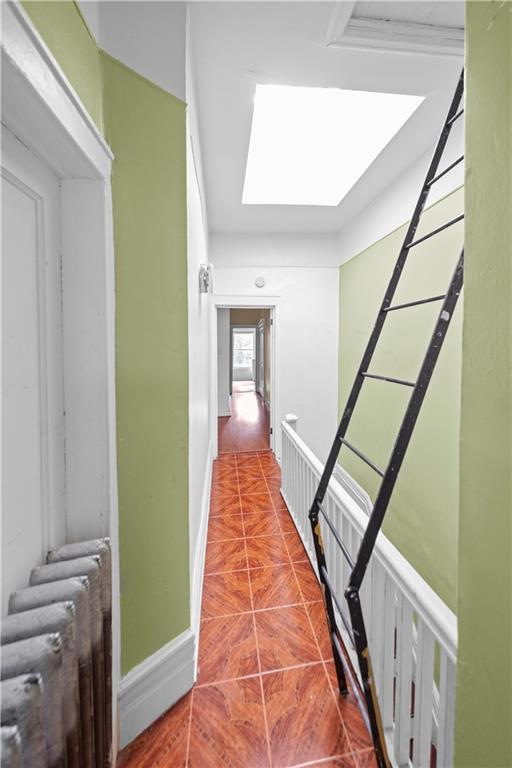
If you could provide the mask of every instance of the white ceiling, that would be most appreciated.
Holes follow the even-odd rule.
[[[210,230],[217,232],[260,233],[322,233],[337,232],[435,142],[451,98],[462,63],[459,57],[328,47],[324,44],[334,14],[342,3],[326,2],[191,2],[191,30],[197,104]],[[422,95],[426,100],[337,207],[242,205],[241,200],[251,124],[253,99],[256,83],[333,87]],[[408,21],[446,26],[463,26],[463,2],[402,2],[372,1],[355,3],[354,15]]]

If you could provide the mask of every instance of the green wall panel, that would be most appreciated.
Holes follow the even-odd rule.
[[[460,460],[461,464],[460,489],[459,584],[458,604],[459,638],[456,732],[456,765],[462,768],[499,768],[512,765],[512,586],[511,556],[512,540],[512,457],[511,442],[512,274],[512,2],[469,2],[466,7],[466,251]]]
[[[39,31],[99,129],[103,132],[103,117],[101,71],[97,45],[90,33],[75,3],[64,0],[23,0],[22,5]]]
[[[97,49],[74,1],[22,3],[99,128],[103,129],[115,155],[113,170],[113,192],[116,286],[116,367],[121,588],[121,638],[123,674],[189,627],[188,500],[188,375],[185,104]]]
[[[459,302],[395,489],[384,526],[385,533],[432,587],[452,609],[456,608],[458,519],[458,455],[461,372],[461,308]],[[406,230],[405,224],[340,267],[340,308],[339,409],[341,414],[372,328]],[[366,380],[347,437],[379,466],[385,468],[411,389],[389,383]],[[389,315],[371,366],[373,372],[414,381],[431,334],[439,304],[407,309]],[[397,303],[444,293],[462,246],[462,224],[458,224],[411,251],[396,297]],[[433,229],[463,211],[463,191],[458,190],[426,210],[417,236]],[[374,500],[378,485],[378,476],[345,448],[341,454],[341,463]]]
[[[121,578],[122,667],[123,673],[189,627],[188,540],[188,361],[186,218],[185,104],[102,52],[106,136],[115,153],[113,172],[114,230],[116,261],[116,345]]]

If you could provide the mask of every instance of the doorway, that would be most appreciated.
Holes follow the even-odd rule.
[[[218,430],[218,453],[262,451],[271,449],[271,359],[270,348],[271,342],[272,308],[218,308],[217,313]]]

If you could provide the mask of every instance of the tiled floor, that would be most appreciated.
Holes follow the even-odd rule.
[[[270,427],[269,410],[261,397],[254,390],[254,385],[251,390],[246,386],[248,382],[234,383],[234,389],[231,399],[231,416],[218,418],[218,442],[220,454],[247,451],[259,451],[269,449]]]
[[[319,586],[279,491],[279,468],[271,452],[222,456],[214,466],[203,597],[198,680],[195,687],[130,746],[122,755],[122,768],[250,768],[302,766],[329,768],[368,768],[375,765],[371,743],[352,695],[342,699],[338,693]]]

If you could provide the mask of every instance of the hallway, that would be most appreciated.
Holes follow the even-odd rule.
[[[269,409],[260,395],[255,392],[254,382],[237,381],[233,383],[233,393],[230,400],[231,406],[231,416],[223,416],[218,418],[218,436],[219,454],[252,451],[262,451],[270,448],[270,414]]]
[[[249,768],[304,766],[332,768],[366,768],[374,765],[372,745],[352,695],[344,700],[338,695],[319,586],[280,493],[280,469],[271,452],[228,455],[214,462],[203,599],[197,686],[126,749],[117,764],[126,768],[214,768],[218,766]]]

